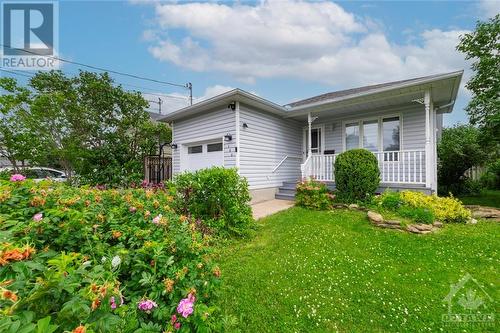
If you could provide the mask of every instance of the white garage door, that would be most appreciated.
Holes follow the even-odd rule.
[[[222,139],[218,141],[214,141],[187,145],[186,154],[186,166],[184,169],[189,171],[193,171],[214,166],[223,166],[223,146]]]

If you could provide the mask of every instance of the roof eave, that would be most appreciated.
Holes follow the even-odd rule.
[[[164,122],[169,122],[192,116],[204,111],[215,108],[227,102],[236,101],[247,103],[253,106],[257,106],[266,111],[284,116],[286,112],[285,108],[279,105],[260,97],[240,89],[234,89],[198,103],[175,111],[158,120]]]
[[[452,94],[452,100],[456,99],[456,94],[458,93],[458,89],[464,70],[444,74],[430,78],[424,78],[420,80],[412,82],[402,83],[398,85],[390,86],[350,95],[344,96],[337,98],[299,106],[295,107],[288,108],[288,116],[291,117],[306,114],[312,109],[326,105],[357,98],[364,97],[390,91],[413,86],[418,85],[427,84],[431,83],[435,81],[443,80],[455,77],[459,78],[455,84],[455,88]]]

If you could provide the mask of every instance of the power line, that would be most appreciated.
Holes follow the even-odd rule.
[[[118,85],[127,86],[128,86],[141,89],[149,90],[151,92],[140,90],[132,90],[143,94],[145,94],[161,98],[166,98],[177,99],[187,101],[191,97],[183,96],[175,96],[166,94],[162,94],[155,90],[148,88],[120,82],[115,81]],[[28,72],[22,73],[18,71],[12,70],[7,70],[0,68],[0,71],[3,71],[12,74],[25,77],[28,78],[33,78],[35,74],[29,73],[28,75]],[[72,72],[68,72],[75,75],[77,74],[73,72]]]
[[[189,83],[185,84],[181,84],[165,81],[158,80],[144,77],[133,74],[126,73],[104,68],[86,64],[69,60],[54,56],[48,56],[39,54],[35,52],[22,49],[12,48],[10,45],[0,44],[1,45],[10,49],[14,49],[19,50],[23,52],[39,56],[41,56],[76,65],[93,69],[102,71],[134,78],[158,83],[163,84],[174,86],[192,90],[192,88],[190,89],[191,84]]]

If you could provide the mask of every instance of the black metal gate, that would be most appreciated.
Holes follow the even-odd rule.
[[[163,182],[172,178],[172,157],[161,157],[157,155],[151,155],[145,157],[145,179],[150,183],[157,184]]]

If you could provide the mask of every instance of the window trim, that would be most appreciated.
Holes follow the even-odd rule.
[[[187,154],[191,155],[194,154],[203,154],[204,151],[203,148],[204,145],[202,144],[194,144],[196,145],[191,145],[187,147]],[[190,152],[191,147],[192,148],[196,148],[194,147],[200,147],[201,149],[201,151],[197,152]]]
[[[348,119],[342,121],[341,125],[342,147],[344,153],[346,150],[346,124],[358,123],[359,133],[359,147],[363,149],[363,138],[364,134],[362,125],[364,121],[370,121],[377,120],[378,126],[378,143],[377,141],[378,148],[377,152],[383,152],[383,119],[390,118],[399,117],[400,129],[399,137],[400,141],[400,151],[403,150],[403,118],[402,113],[391,113],[378,116],[365,117],[361,117]]]

